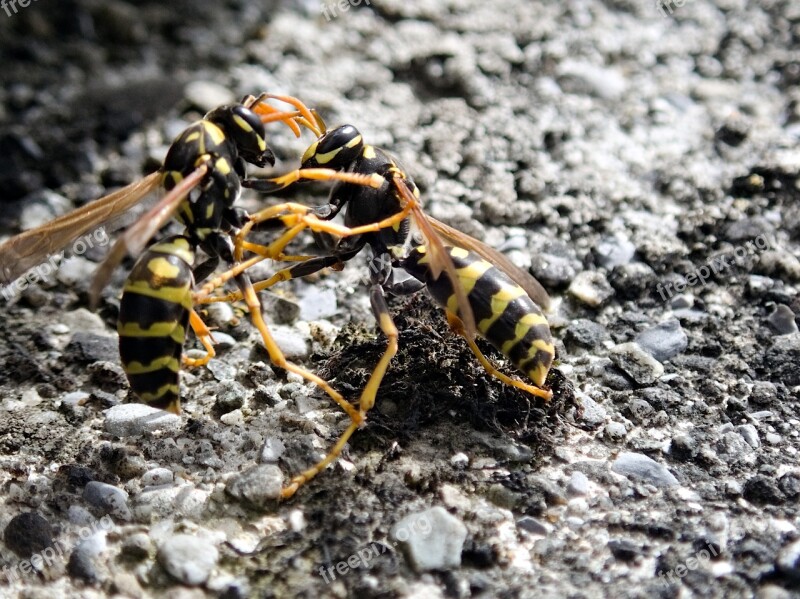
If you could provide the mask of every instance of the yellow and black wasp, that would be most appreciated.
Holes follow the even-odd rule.
[[[549,295],[535,279],[491,247],[426,215],[420,207],[418,188],[395,159],[385,151],[365,143],[358,129],[348,124],[326,132],[323,123],[318,120],[319,138],[306,150],[299,169],[273,179],[248,181],[243,184],[267,193],[306,179],[335,181],[328,204],[312,208],[288,202],[254,213],[237,235],[237,248],[257,253],[225,275],[209,282],[194,298],[197,303],[240,299],[239,292],[216,298],[209,293],[237,271],[279,252],[301,229],[310,228],[327,253],[279,271],[269,279],[253,285],[259,290],[289,279],[305,276],[327,267],[339,268],[368,245],[373,252],[369,265],[371,306],[381,331],[388,337],[387,347],[360,396],[358,407],[343,405],[352,422],[326,457],[313,467],[294,477],[283,491],[284,498],[290,496],[303,484],[335,460],[354,431],[364,424],[367,412],[373,407],[382,378],[398,348],[398,334],[386,301],[386,292],[401,295],[417,292],[426,286],[436,302],[445,308],[451,328],[462,336],[487,372],[507,384],[512,385],[548,401],[553,394],[543,387],[555,353],[548,323],[541,310],[549,306]],[[501,373],[482,353],[475,342],[476,334],[484,337],[532,381],[532,385]],[[252,226],[271,219],[280,219],[289,231],[265,249],[245,240]],[[344,209],[344,226],[328,222]],[[395,280],[396,269],[406,271],[412,278]],[[413,240],[412,220],[422,237],[421,243]]]
[[[221,261],[235,266],[233,236],[246,220],[246,214],[234,206],[246,174],[246,162],[261,167],[274,164],[274,155],[266,143],[265,123],[282,121],[300,135],[298,123],[313,121],[312,112],[299,100],[288,96],[264,94],[256,98],[249,96],[240,103],[218,107],[180,133],[170,147],[161,170],[40,227],[11,238],[0,246],[0,282],[9,283],[73,240],[140,202],[144,197],[161,185],[168,193],[120,237],[98,269],[89,292],[94,306],[114,269],[127,254],[140,255],[125,284],[118,319],[121,359],[132,390],[147,404],[179,413],[179,372],[187,325],[191,326],[208,353],[201,359],[182,358],[186,365],[205,365],[214,355],[211,333],[193,308],[192,293],[195,282],[207,278]],[[263,319],[260,305],[247,273],[240,272],[234,278],[273,363],[320,386],[338,403],[348,403],[330,385],[319,377],[287,361],[271,335]],[[173,215],[185,228],[184,233],[155,244],[142,254],[145,245]],[[278,110],[264,101],[270,98],[289,103],[297,110],[287,112]],[[198,247],[209,257],[202,264],[194,265]]]

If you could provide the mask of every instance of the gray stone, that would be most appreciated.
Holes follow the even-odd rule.
[[[8,548],[15,552],[19,557],[26,559],[35,554],[40,554],[45,548],[53,546],[53,532],[49,521],[38,513],[39,512],[26,512],[13,517],[6,526],[4,533],[4,540]]]
[[[614,295],[614,291],[604,275],[602,273],[593,271],[584,271],[575,276],[570,285],[568,291],[572,296],[591,307],[598,307]]]
[[[793,311],[786,304],[778,304],[768,317],[768,322],[779,335],[786,335],[799,332],[795,319],[796,317]]]
[[[309,347],[306,339],[295,328],[286,326],[279,325],[271,327],[271,332],[276,343],[280,348],[288,360],[303,360],[307,358],[309,354]]]
[[[737,426],[737,431],[742,437],[752,448],[757,449],[760,447],[760,442],[758,434],[756,428],[751,424],[744,425]]]
[[[567,486],[567,493],[572,496],[584,496],[588,494],[589,488],[589,479],[584,473],[576,470],[572,473]]]
[[[636,246],[625,237],[618,235],[610,237],[607,237],[601,240],[594,249],[595,258],[598,265],[609,270],[617,266],[626,264],[632,260],[636,250]]]
[[[648,483],[659,488],[665,488],[679,485],[678,480],[668,471],[666,467],[645,455],[631,452],[621,452],[614,461],[611,466],[612,471],[632,479]]]
[[[283,480],[283,475],[280,469],[272,464],[262,464],[250,468],[229,481],[226,486],[226,492],[233,497],[241,501],[244,500],[257,507],[264,507],[271,504],[280,497]]]
[[[154,468],[144,473],[141,477],[142,486],[158,486],[172,483],[174,479],[174,475],[172,471],[166,468]]]
[[[613,363],[630,377],[637,384],[643,386],[652,385],[664,372],[664,366],[648,353],[643,350],[637,343],[630,342],[617,345],[611,350],[609,355]]]
[[[97,508],[104,514],[109,514],[115,517],[125,520],[131,520],[131,515],[128,505],[128,494],[123,490],[111,485],[97,481],[91,481],[84,487],[83,498],[91,505]]]
[[[186,534],[178,534],[169,538],[160,545],[158,553],[158,561],[167,572],[174,578],[184,584],[195,586],[205,583],[216,566],[219,559],[219,553],[216,547],[207,540]]]
[[[418,572],[456,568],[460,566],[462,549],[467,536],[467,528],[460,520],[440,506],[408,515],[393,526],[390,533],[391,537],[402,545],[413,568]]]
[[[137,436],[142,434],[161,430],[168,431],[178,431],[181,426],[181,418],[174,414],[143,404],[133,403],[131,404],[120,404],[105,411],[105,430],[112,435],[119,437]]]
[[[531,534],[546,536],[552,531],[552,527],[550,525],[530,516],[524,516],[517,521],[517,527]]]
[[[260,460],[263,463],[275,463],[278,461],[285,451],[285,445],[281,440],[274,437],[268,437],[265,441],[261,449]]]
[[[644,350],[648,352],[659,362],[663,362],[683,352],[688,347],[688,337],[681,327],[680,322],[674,319],[659,324],[653,327],[647,329],[636,335],[635,340]]]

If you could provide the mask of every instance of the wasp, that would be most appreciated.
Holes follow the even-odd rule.
[[[495,249],[425,214],[420,207],[420,192],[401,164],[386,151],[365,143],[358,129],[348,124],[328,131],[318,119],[319,138],[304,152],[300,168],[277,178],[246,181],[244,185],[269,193],[304,180],[334,181],[327,205],[311,207],[293,203],[278,204],[253,214],[237,235],[237,248],[257,254],[228,273],[209,282],[195,296],[195,303],[241,300],[240,292],[214,298],[209,294],[235,272],[281,251],[300,230],[310,229],[326,253],[279,271],[267,280],[253,284],[259,290],[330,267],[339,269],[368,245],[372,251],[369,267],[371,309],[381,330],[387,338],[387,345],[359,398],[358,406],[342,405],[352,422],[322,461],[293,478],[281,494],[287,498],[336,459],[352,434],[362,425],[375,402],[380,383],[398,348],[398,333],[387,304],[386,293],[405,295],[417,292],[426,287],[436,302],[445,308],[450,328],[465,339],[486,372],[504,382],[548,401],[553,393],[543,387],[555,353],[547,319],[541,311],[549,306],[549,297],[541,284]],[[511,361],[534,385],[503,374],[481,351],[475,341],[476,334],[482,336]],[[288,230],[268,247],[260,247],[245,240],[253,225],[278,218]],[[343,211],[344,225],[328,222]],[[397,277],[397,271],[405,271],[410,277]]]
[[[122,364],[133,392],[146,403],[176,413],[180,413],[179,372],[182,359],[184,366],[202,366],[214,357],[213,336],[193,307],[192,293],[195,283],[208,277],[222,261],[235,266],[233,236],[248,218],[244,211],[234,206],[246,177],[246,165],[274,166],[275,158],[266,141],[265,124],[281,120],[299,136],[301,123],[315,119],[310,110],[296,97],[266,94],[247,97],[240,103],[218,107],[180,133],[170,146],[161,170],[44,225],[11,238],[0,246],[0,281],[7,284],[74,239],[139,203],[160,186],[167,194],[119,238],[97,270],[90,288],[91,304],[95,306],[115,267],[128,255],[140,255],[124,285],[118,320],[119,345]],[[243,272],[233,276],[273,364],[320,386],[338,403],[346,400],[321,378],[286,360],[265,324],[259,302],[248,275]],[[141,253],[150,239],[172,216],[185,227],[183,234],[165,239]],[[191,326],[207,353],[203,358],[190,359],[182,355],[187,326]],[[265,102],[268,98],[290,103],[296,111],[281,111]],[[195,265],[198,248],[209,258]]]

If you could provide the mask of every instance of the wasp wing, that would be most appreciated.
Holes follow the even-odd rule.
[[[432,219],[425,214],[419,205],[419,200],[409,187],[402,176],[397,173],[394,178],[395,185],[400,195],[401,204],[404,208],[409,202],[413,203],[412,215],[417,226],[424,238],[430,257],[430,265],[433,276],[437,279],[444,271],[451,281],[458,308],[458,316],[464,325],[465,333],[469,339],[474,339],[476,335],[476,325],[472,308],[458,276],[456,269],[437,232],[432,224]]]
[[[134,206],[157,187],[161,176],[159,172],[155,172],[142,179],[83,206],[39,227],[23,232],[0,245],[0,283],[8,284],[30,269],[45,261],[51,256],[85,233]]]
[[[107,284],[114,270],[127,254],[135,255],[141,253],[147,243],[153,236],[169,219],[180,204],[201,181],[208,171],[208,166],[203,164],[181,180],[178,184],[119,238],[97,270],[90,288],[89,294],[91,307],[95,308],[98,304],[101,291]]]
[[[550,304],[550,298],[543,286],[529,273],[517,266],[502,253],[478,240],[432,217],[428,217],[430,224],[438,233],[452,244],[475,252],[507,274],[512,280],[522,287],[530,298],[543,310],[547,310]]]

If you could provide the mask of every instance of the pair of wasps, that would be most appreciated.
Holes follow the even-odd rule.
[[[196,306],[217,301],[244,301],[273,363],[319,386],[350,416],[350,424],[323,460],[293,478],[281,492],[284,499],[333,462],[374,405],[380,383],[398,347],[398,333],[386,302],[386,294],[412,294],[426,287],[436,302],[445,308],[449,324],[467,343],[489,375],[547,401],[552,393],[543,387],[555,353],[543,310],[550,300],[538,281],[495,250],[423,213],[417,186],[387,152],[365,143],[356,127],[345,125],[328,131],[320,116],[291,96],[264,94],[246,97],[241,103],[216,108],[181,133],[171,145],[161,170],[40,227],[11,238],[0,246],[0,281],[6,285],[88,231],[128,209],[161,186],[166,192],[163,198],[120,237],[98,269],[89,292],[94,307],[117,265],[128,255],[139,256],[124,285],[118,327],[121,360],[132,389],[146,404],[179,413],[179,367],[205,365],[214,355],[213,336],[196,311]],[[388,343],[357,402],[349,402],[324,379],[286,360],[263,319],[257,292],[282,281],[305,276],[326,268],[340,269],[367,245],[372,249],[369,272],[371,308]],[[265,124],[282,121],[299,137],[304,126],[318,137],[302,156],[301,168],[273,179],[247,179],[246,163],[263,167],[276,161],[266,142]],[[327,204],[314,207],[288,201],[248,215],[234,204],[244,186],[267,194],[306,179],[334,182]],[[500,372],[476,346],[476,334],[485,338],[514,364],[533,385]],[[290,242],[302,231],[310,229],[323,252],[315,257],[286,254]],[[266,258],[291,264],[266,280],[253,282],[246,271]],[[250,231],[271,225],[283,226],[279,237],[266,246],[249,241]],[[182,354],[188,325],[207,351],[203,358],[190,359]],[[185,230],[145,248],[152,237],[174,216]],[[284,102],[292,108],[280,111],[267,100]],[[216,293],[231,280],[237,291]],[[331,222],[341,211],[344,224]],[[227,269],[213,277],[221,262]]]

